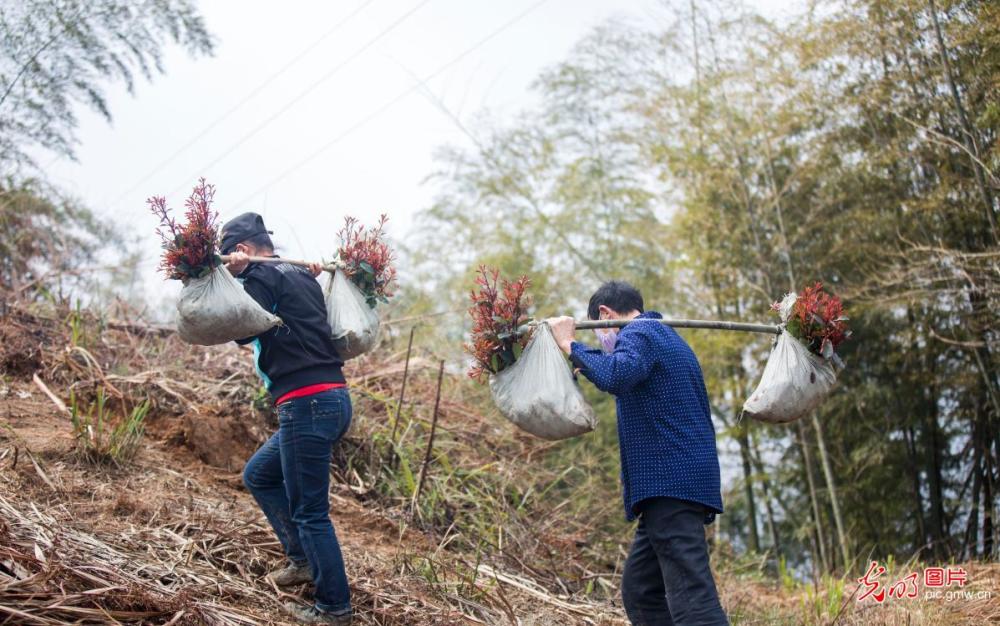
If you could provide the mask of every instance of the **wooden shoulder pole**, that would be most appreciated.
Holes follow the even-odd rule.
[[[269,257],[251,256],[247,258],[251,262],[278,263],[285,263],[305,267],[309,267],[312,263],[304,260],[290,259],[279,257]],[[337,270],[337,266],[333,264],[326,264],[322,266],[323,270],[333,273]],[[230,255],[220,255],[220,258],[223,263],[228,263],[231,257]]]
[[[752,332],[777,335],[781,333],[781,326],[770,324],[759,324],[725,321],[681,319],[660,319],[642,318],[633,320],[580,320],[576,322],[576,329],[587,330],[609,328],[621,328],[631,323],[649,323],[653,322],[677,328],[687,328]],[[532,326],[535,326],[542,322],[533,321],[519,327],[518,334],[523,334],[529,331]]]

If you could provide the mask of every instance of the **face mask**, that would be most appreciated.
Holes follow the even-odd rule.
[[[603,352],[610,354],[614,352],[615,347],[618,337],[618,329],[613,328],[611,329],[595,329],[595,333],[599,340]]]

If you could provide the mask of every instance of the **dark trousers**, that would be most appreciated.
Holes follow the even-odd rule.
[[[623,603],[629,619],[635,626],[650,626],[727,625],[728,621],[720,603],[710,568],[704,529],[705,507],[696,503],[670,498],[651,498],[638,503],[639,521],[634,541],[624,569],[622,584]]]
[[[257,501],[278,537],[289,559],[298,564],[308,563],[314,578],[316,606],[323,610],[340,613],[350,609],[350,593],[341,551],[329,514],[329,470],[332,444],[336,443],[348,429],[352,415],[351,401],[347,389],[335,389],[285,402],[278,406],[279,429],[249,460],[243,471],[244,483]]]

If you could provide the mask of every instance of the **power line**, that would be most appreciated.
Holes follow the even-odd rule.
[[[189,180],[193,180],[198,175],[204,172],[221,161],[272,122],[293,107],[300,100],[353,61],[432,0],[423,0],[402,15],[362,46],[337,65],[290,100],[276,112],[264,120],[206,165],[202,166]],[[170,192],[171,195],[186,187],[189,183],[183,183]]]
[[[229,109],[207,125],[184,144],[148,172],[143,177],[112,201],[110,206],[116,205],[129,194],[133,192],[181,154],[193,145],[218,125],[236,112],[271,83],[324,42],[376,0],[367,0],[346,16],[339,21],[330,29],[288,61],[279,69],[266,78]]]
[[[462,123],[461,119],[446,106],[442,98],[438,97],[423,80],[418,77],[406,67],[402,66],[404,70],[415,80],[419,83],[422,93],[446,116],[453,122],[456,126],[474,145],[479,151],[481,157],[487,161],[491,166],[509,178],[516,179],[489,151],[483,143]],[[514,187],[518,194],[525,200],[541,222],[547,227],[551,229],[555,236],[561,240],[566,247],[587,269],[597,279],[603,281],[602,275],[594,262],[577,248],[561,229],[553,225],[551,220],[541,208],[533,196],[519,185],[515,183]],[[500,190],[500,194],[510,201],[511,199],[507,192]]]
[[[538,0],[492,32],[433,72],[424,77],[410,87],[401,92],[370,114],[346,129],[318,149],[283,172],[232,206],[237,208],[282,180],[293,172],[317,157],[358,129],[362,127],[417,90],[422,88],[425,83],[449,69],[470,54],[537,9],[550,0]]]

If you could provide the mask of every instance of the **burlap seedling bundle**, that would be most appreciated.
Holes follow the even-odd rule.
[[[374,347],[378,339],[379,319],[374,309],[368,305],[365,296],[357,286],[347,278],[345,272],[338,270],[327,284],[325,291],[325,298],[329,324],[339,356],[345,360],[356,357],[368,351]]]
[[[783,328],[771,351],[759,384],[743,406],[743,414],[763,422],[784,423],[799,419],[817,407],[830,392],[836,383],[837,372],[831,360],[814,354],[794,336]],[[779,311],[783,323],[788,321],[795,299],[795,294],[790,294],[782,302]]]
[[[596,429],[597,421],[594,412],[586,401],[567,361],[547,324],[540,324],[517,362],[490,377],[490,387],[495,404],[503,415],[517,426],[541,438],[552,440],[564,439],[584,434]]]
[[[177,306],[179,315],[178,330],[180,337],[186,342],[199,345],[214,345],[258,335],[282,323],[280,318],[265,310],[247,293],[239,282],[221,265],[217,265],[203,277],[187,279],[182,289]]]

